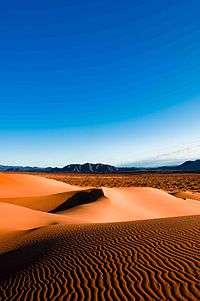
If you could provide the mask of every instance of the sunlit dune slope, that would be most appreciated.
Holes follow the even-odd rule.
[[[67,184],[53,180],[37,176],[18,174],[0,174],[0,201],[22,206],[59,215],[66,219],[66,223],[90,223],[113,222],[159,218],[200,214],[200,203],[196,200],[178,198],[158,189],[145,187],[107,188],[86,188],[75,186],[71,186]]]
[[[4,202],[26,207],[32,209],[34,209],[48,212],[58,206],[64,201],[71,197],[78,191],[84,189],[77,186],[69,185],[65,183],[54,180],[50,180],[43,177],[31,175],[24,174],[8,173],[0,173],[0,202]]]
[[[50,180],[46,178],[38,176],[25,174],[9,173],[0,173],[0,198],[6,198],[29,197],[42,196],[75,190],[77,190],[77,186],[69,185],[65,183],[58,181],[54,180]]]
[[[43,226],[48,225],[57,221],[57,218],[56,220],[57,215],[54,215],[39,211],[30,209],[28,208],[15,205],[6,203],[1,203],[0,201],[0,230],[2,231],[4,230],[9,232],[12,231],[25,230],[32,229]]]
[[[24,242],[18,245],[18,248],[0,256],[0,294],[3,300],[7,301],[14,300],[86,300],[90,301],[109,300],[127,301],[132,300],[199,300],[200,290],[199,284],[200,232],[200,217],[195,215],[190,217],[183,217],[130,222],[124,223],[80,225],[54,225],[38,229],[27,234]]]
[[[26,236],[29,235],[30,231],[31,231],[51,225],[58,224],[72,224],[74,221],[74,219],[56,214],[52,214],[36,210],[31,209],[24,207],[7,203],[0,202],[0,253],[9,251],[16,248],[18,244],[26,240]]]
[[[8,251],[10,249],[15,248],[18,242],[24,239],[24,235],[27,231],[35,229],[57,223],[60,218],[55,215],[51,215],[47,213],[30,209],[28,208],[15,205],[7,203],[0,202],[0,253]]]
[[[80,223],[97,223],[113,222],[137,220],[181,216],[200,214],[200,203],[195,200],[185,200],[172,196],[165,192],[154,188],[140,188],[102,188],[104,195],[100,197],[97,201],[87,204],[81,206],[77,206],[69,210],[57,210],[57,213],[70,217],[76,224],[78,220]]]
[[[23,197],[1,198],[0,199],[1,202],[14,204],[32,209],[48,212],[52,210],[60,205],[65,201],[70,198],[78,192],[76,191],[69,191],[67,192],[62,192],[60,193],[41,196]]]
[[[200,293],[199,284],[200,216],[200,202],[196,200],[179,198],[159,189],[138,187],[122,188],[97,188],[73,186],[37,176],[10,174],[0,174],[0,295],[3,300],[93,300],[193,300],[197,300]]]

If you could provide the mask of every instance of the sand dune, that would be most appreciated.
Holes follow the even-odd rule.
[[[0,173],[0,198],[10,198],[40,196],[45,196],[47,195],[76,190],[78,186],[69,185],[65,183],[54,180],[49,181],[49,179],[43,177],[31,175],[24,174],[10,173]]]
[[[11,204],[5,203],[0,202],[0,252],[5,252],[16,247],[18,242],[22,240],[24,235],[28,230],[35,229],[49,225],[57,222],[56,216],[52,216],[47,213],[33,210],[23,207]]]
[[[185,191],[182,191],[174,193],[171,194],[179,198],[185,199],[189,199],[198,200],[200,201],[200,193],[198,192]]]
[[[67,224],[116,222],[140,220],[200,214],[200,202],[196,200],[178,198],[158,189],[145,187],[107,188],[88,188],[73,186],[53,180],[31,175],[19,174],[2,174],[0,176],[1,189],[0,190],[0,231],[9,230],[9,232],[20,230],[28,230],[48,225],[52,223],[67,223]]]
[[[39,229],[29,234],[29,239],[19,248],[0,257],[0,294],[3,300],[88,300],[190,300],[199,300],[200,290],[199,284],[200,254],[200,217],[192,217],[172,218],[156,220],[109,224],[58,226],[51,226]]]
[[[56,213],[64,215],[74,221],[74,223],[97,223],[129,221],[150,219],[191,215],[200,214],[200,203],[195,200],[185,200],[172,196],[165,192],[154,188],[137,188],[102,188],[104,195],[94,202],[80,206],[77,206],[71,210],[61,211]]]
[[[37,176],[26,175],[22,174],[5,174],[1,173],[0,178],[1,187],[0,192],[0,237],[1,241],[0,248],[0,252],[4,252],[16,246],[16,244],[12,244],[13,239],[19,236],[19,231],[21,231],[20,241],[24,239],[24,235],[27,231],[57,223],[64,224],[104,223],[141,220],[159,218],[200,214],[200,203],[196,200],[184,200],[171,195],[161,190],[152,188],[131,187],[121,188],[88,188],[73,186]]]
[[[8,203],[25,207],[32,209],[48,212],[52,210],[60,205],[68,199],[69,199],[78,191],[70,191],[66,192],[62,192],[60,193],[47,195],[26,197],[20,197],[4,198],[0,198],[0,202]]]
[[[182,216],[200,214],[200,203],[196,200],[184,200],[171,195],[159,189],[144,187],[108,188],[86,188],[77,186],[73,186],[60,182],[42,177],[23,174],[0,174],[0,201],[22,206],[29,208],[47,212],[58,213],[70,218],[74,223],[103,222],[124,221],[156,218],[165,217]]]
[[[57,215],[51,215],[47,213],[39,211],[34,210],[27,208],[11,204],[1,202],[0,205],[0,228],[2,232],[4,230],[10,232],[12,231],[32,229],[51,224],[51,223],[56,222],[56,219]]]
[[[0,202],[9,203],[29,208],[43,211],[47,212],[53,209],[58,206],[66,200],[72,197],[77,191],[85,189],[80,187],[71,185],[54,180],[50,180],[43,177],[24,174],[6,173],[0,173]]]
[[[200,202],[185,195],[171,195],[159,189],[144,187],[109,188],[103,187],[97,188],[73,186],[49,179],[22,174],[0,174],[0,294],[3,300],[138,300],[197,300],[200,295],[199,279],[200,261],[200,215]]]

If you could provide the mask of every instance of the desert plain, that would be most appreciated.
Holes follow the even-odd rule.
[[[200,300],[200,173],[173,174],[144,173],[138,174],[41,174],[0,173],[0,295],[2,300],[122,300]]]

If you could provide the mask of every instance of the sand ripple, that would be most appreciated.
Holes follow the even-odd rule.
[[[183,217],[151,220],[121,223],[77,225],[55,225],[36,230],[28,233],[24,243],[17,249],[1,255],[0,260],[1,269],[0,284],[0,294],[4,300],[97,300],[199,300],[200,292],[200,216],[191,216]]]

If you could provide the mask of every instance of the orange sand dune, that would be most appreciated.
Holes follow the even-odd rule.
[[[4,198],[0,198],[0,201],[5,203],[9,203],[25,207],[32,209],[48,212],[50,211],[61,204],[66,200],[72,197],[78,191],[69,191],[67,192],[63,192],[55,194],[46,195],[38,196],[20,197]]]
[[[71,218],[76,223],[96,223],[115,222],[126,221],[141,220],[159,218],[182,216],[200,214],[200,203],[195,200],[185,200],[172,196],[165,192],[154,188],[103,188],[104,196],[100,198],[95,202],[76,207],[70,210],[56,212]]]
[[[12,240],[9,238],[17,236],[19,231],[24,231],[21,236],[22,240],[26,231],[58,223],[63,224],[104,223],[140,220],[200,214],[200,203],[196,200],[185,200],[173,196],[163,191],[153,188],[143,188],[139,187],[131,188],[106,188],[92,189],[69,185],[52,180],[40,177],[21,174],[0,174],[0,180],[1,184],[0,188],[1,194],[0,201],[0,237],[3,242]],[[5,249],[4,243],[1,243],[0,251]],[[50,190],[54,194],[49,194]],[[12,178],[14,183],[12,186]]]
[[[17,245],[25,240],[27,234],[31,230],[33,230],[51,225],[58,224],[72,224],[74,220],[73,218],[63,216],[56,214],[52,214],[20,206],[8,203],[0,202],[0,253],[5,252],[12,249],[15,249]]]
[[[23,207],[7,203],[0,202],[0,252],[5,252],[16,247],[17,244],[14,242],[17,240],[21,241],[26,231],[35,229],[56,223],[59,221],[56,219],[56,215],[51,215],[47,213],[30,209]]]
[[[199,300],[200,292],[199,282],[200,258],[200,217],[195,215],[190,217],[172,218],[122,223],[79,225],[71,225],[65,226],[57,225],[41,228],[26,235],[25,242],[15,250],[11,251],[0,256],[0,295],[3,301],[18,300],[28,301],[33,300],[86,300],[90,301],[109,300],[127,301],[132,300]]]
[[[0,173],[0,198],[10,198],[38,196],[42,196],[47,195],[76,190],[78,186],[69,185],[65,183],[54,180],[49,181],[49,179],[43,177],[31,175],[24,174],[10,173]]]
[[[0,201],[48,212],[56,213],[66,218],[66,222],[79,223],[86,223],[113,222],[159,218],[200,214],[200,203],[196,200],[185,200],[171,195],[159,189],[144,187],[109,188],[91,189],[70,185],[53,180],[37,176],[22,174],[2,174],[0,176]],[[74,204],[70,209],[67,205],[72,201]],[[102,191],[101,195],[96,195],[98,191]],[[87,198],[90,198],[90,202],[87,205]],[[84,201],[80,200],[84,197]]]
[[[78,191],[84,189],[77,186],[70,185],[54,180],[50,180],[43,177],[36,176],[24,174],[8,173],[0,173],[0,202],[4,202],[26,207],[32,209],[34,209],[48,212],[61,203],[72,196]]]
[[[3,230],[8,232],[21,230],[25,230],[37,228],[43,226],[44,226],[57,222],[57,218],[56,220],[57,215],[49,214],[44,212],[38,211],[23,207],[11,204],[5,203],[0,202],[0,230],[3,231]],[[58,218],[60,217],[59,215]]]
[[[4,301],[17,300],[111,300],[198,300],[200,295],[199,283],[200,217],[200,204],[199,200],[185,199],[170,195],[162,190],[151,188],[132,187],[128,188],[81,188],[41,177],[22,174],[6,174],[0,173],[0,295]]]
[[[179,192],[178,192],[171,194],[179,198],[188,199],[199,200],[200,202],[200,193],[196,192],[185,191],[181,191]]]

